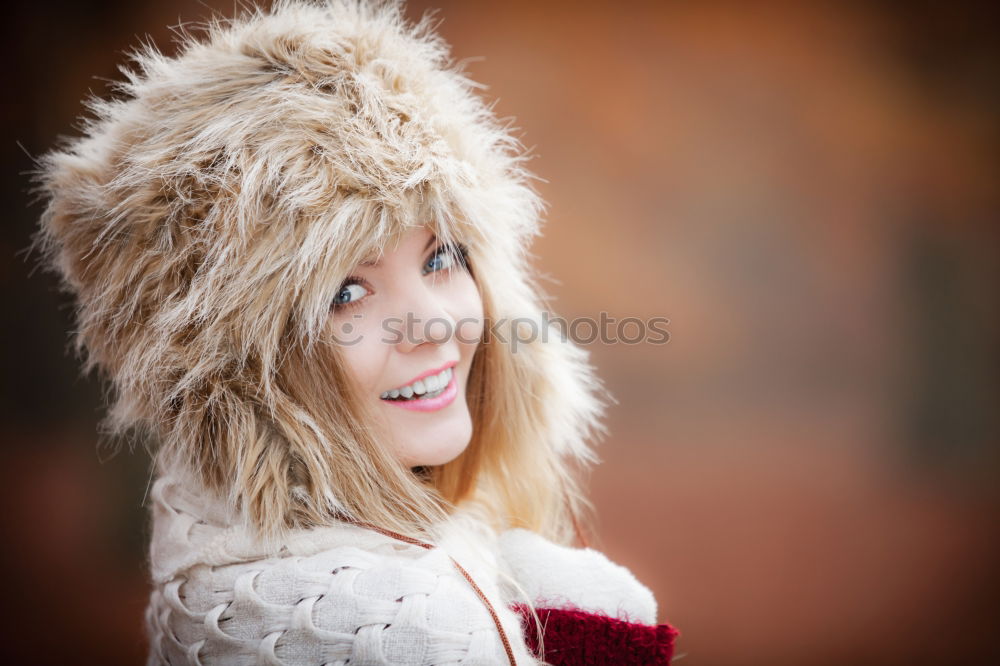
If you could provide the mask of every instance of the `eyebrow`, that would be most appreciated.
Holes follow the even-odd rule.
[[[375,259],[364,261],[359,264],[362,266],[378,266],[380,263],[380,259]],[[422,251],[425,251],[430,248],[437,239],[436,235],[432,234],[430,238]]]

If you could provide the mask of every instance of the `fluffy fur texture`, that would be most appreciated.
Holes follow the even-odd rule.
[[[392,459],[379,444],[379,425],[352,392],[329,327],[330,303],[357,262],[379,252],[413,225],[427,224],[443,240],[464,242],[489,321],[509,337],[515,316],[539,322],[548,300],[528,262],[528,245],[538,232],[543,203],[531,186],[522,145],[484,103],[426,17],[413,25],[404,19],[399,1],[280,1],[268,10],[252,9],[235,19],[214,19],[194,35],[183,31],[177,55],[168,58],[149,45],[136,50],[113,99],[90,99],[82,133],[41,158],[35,181],[46,204],[36,245],[76,300],[75,344],[87,370],[99,369],[113,388],[105,428],[118,435],[136,431],[154,443],[161,471],[181,464],[233,505],[264,538],[291,526],[323,525],[342,513],[400,531],[421,531],[459,502],[479,503],[494,525],[527,526],[561,543],[571,540],[574,514],[587,505],[576,476],[596,459],[591,442],[602,433],[603,392],[583,350],[557,333],[518,346],[484,341],[473,363],[468,394],[476,429],[467,452],[421,479]]]

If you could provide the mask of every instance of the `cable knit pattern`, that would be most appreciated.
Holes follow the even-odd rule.
[[[173,478],[160,478],[151,491],[154,524],[151,554],[154,586],[146,616],[151,645],[148,664],[507,664],[507,657],[489,611],[447,557],[457,548],[465,557],[455,555],[492,602],[513,645],[518,663],[537,663],[525,647],[518,616],[500,599],[489,561],[482,561],[456,540],[449,549],[426,550],[356,526],[347,525],[295,533],[273,553],[253,541],[237,523],[226,525],[216,506],[190,492],[189,486]]]
[[[558,599],[580,607],[648,622],[656,620],[652,594],[627,571],[593,550],[561,547],[528,530],[509,530],[498,536],[475,527],[473,519],[459,515],[439,546],[429,550],[350,524],[298,532],[269,548],[253,540],[238,521],[177,476],[163,476],[152,487],[153,533],[150,555],[154,587],[145,617],[151,645],[148,665],[161,664],[508,664],[508,659],[490,613],[448,556],[463,565],[493,604],[511,644],[518,664],[539,664],[526,643],[522,619],[513,606],[527,593],[535,600]]]

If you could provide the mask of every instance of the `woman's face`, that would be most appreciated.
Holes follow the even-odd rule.
[[[445,464],[458,456],[467,446],[472,436],[472,423],[466,399],[467,378],[483,331],[483,308],[481,299],[460,247],[441,245],[426,226],[407,231],[395,248],[389,248],[373,263],[360,263],[344,283],[331,305],[331,319],[348,371],[362,389],[362,399],[371,401],[385,418],[391,433],[389,445],[401,461],[409,467]]]

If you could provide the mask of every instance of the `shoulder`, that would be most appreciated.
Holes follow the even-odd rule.
[[[219,566],[195,565],[154,589],[149,618],[155,651],[176,657],[169,662],[182,664],[181,655],[196,654],[204,664],[220,660],[230,663],[320,663],[337,662],[432,664],[477,657],[494,664],[504,653],[491,616],[466,581],[453,573],[446,555],[439,548],[415,557],[401,557],[340,546],[308,556],[291,556]],[[513,630],[513,614],[505,624]]]
[[[151,645],[150,663],[334,663],[339,661],[425,664],[464,660],[470,663],[503,663],[508,660],[491,614],[465,578],[456,569],[449,553],[441,548],[425,549],[350,524],[296,535],[275,552],[244,540],[238,529],[226,526],[219,516],[187,506],[181,490],[164,483],[153,493],[161,513],[154,518],[154,566],[154,587],[146,616]],[[515,648],[519,663],[534,663],[523,646],[517,614],[498,601],[493,604]],[[484,592],[497,600],[496,581],[487,570],[472,565],[468,568]]]
[[[174,579],[178,574],[198,565],[216,567],[293,556],[309,556],[333,550],[345,555],[372,558],[379,554],[392,555],[411,551],[410,547],[381,534],[345,523],[317,529],[291,531],[280,542],[264,543],[257,539],[231,508],[182,475],[175,473],[157,478],[150,491],[152,530],[149,551],[150,569],[154,582],[161,583]]]
[[[604,554],[592,548],[575,548],[557,544],[532,531],[520,528],[503,531],[498,538],[500,556],[508,573],[518,583],[525,594],[537,605],[556,607],[570,607],[605,613],[609,616],[647,624],[656,624],[657,602],[651,590],[640,582],[628,568],[612,561]]]

